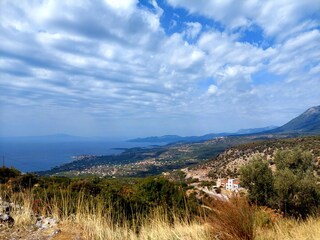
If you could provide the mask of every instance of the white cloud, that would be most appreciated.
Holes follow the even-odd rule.
[[[106,3],[113,8],[117,10],[123,11],[127,11],[132,12],[134,10],[135,6],[138,2],[137,0],[120,0],[122,1],[114,0],[105,0]]]
[[[270,60],[269,69],[273,72],[279,74],[285,74],[292,75],[301,76],[305,75],[305,70],[311,65],[318,63],[320,58],[320,48],[318,43],[320,42],[320,30],[313,30],[308,32],[302,33],[299,35],[290,39],[282,44],[277,46],[276,49],[277,54]]]
[[[210,85],[207,91],[208,94],[211,95],[216,94],[218,90],[217,86],[213,85]]]
[[[320,99],[319,81],[320,35],[315,18],[311,20],[306,17],[318,7],[309,1],[300,1],[288,3],[272,1],[264,2],[249,0],[242,4],[238,1],[199,1],[168,1],[175,6],[183,6],[191,12],[208,16],[226,25],[229,30],[221,32],[197,22],[185,21],[188,28],[167,36],[160,20],[165,9],[161,9],[155,1],[151,2],[157,11],[150,11],[146,8],[138,8],[135,1],[53,1],[1,1],[0,6],[0,51],[2,59],[0,59],[0,88],[3,94],[0,99],[1,103],[14,109],[30,106],[28,113],[36,106],[35,114],[42,108],[54,111],[63,107],[64,116],[74,119],[68,112],[78,111],[88,119],[84,122],[112,124],[132,126],[142,124],[150,126],[149,132],[155,129],[155,124],[172,120],[168,128],[175,129],[174,125],[181,121],[189,122],[184,129],[190,129],[194,121],[189,120],[206,118],[208,125],[203,125],[203,131],[227,130],[228,126],[226,121],[219,121],[223,112],[233,111],[240,124],[257,121],[263,126],[265,122],[261,108],[274,109],[282,104],[291,107],[297,106],[302,109]],[[245,27],[255,23],[262,27],[266,35],[277,37],[277,42],[265,50],[259,46],[239,41],[239,34],[231,31],[236,27]],[[276,79],[259,79],[255,75],[261,72]],[[294,99],[293,95],[310,97],[304,101]],[[258,112],[251,118],[244,115],[251,111]],[[273,10],[278,20],[271,19]],[[221,129],[211,129],[212,124]],[[287,19],[290,14],[294,15]],[[282,94],[284,88],[286,93]]]
[[[203,0],[195,1],[189,0],[185,1],[175,0],[168,0],[169,3],[176,7],[183,7],[192,13],[204,15],[215,20],[220,22],[227,27],[227,29],[233,29],[241,27],[248,27],[252,24],[257,24],[264,30],[265,35],[282,38],[282,36],[287,35],[288,31],[293,34],[297,32],[291,30],[294,29],[299,32],[299,23],[303,25],[306,31],[315,25],[310,23],[309,17],[313,15],[319,17],[320,5],[319,1],[310,0],[298,1],[279,0],[277,1],[249,0],[245,1],[229,0],[222,1],[218,0]],[[318,17],[317,24],[319,24],[319,19]]]
[[[192,39],[196,38],[199,34],[201,32],[202,26],[199,22],[188,22],[186,23],[187,27],[187,28],[185,32],[186,37]]]

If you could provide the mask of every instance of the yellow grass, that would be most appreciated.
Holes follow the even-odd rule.
[[[127,226],[114,226],[109,224],[103,220],[96,218],[92,216],[85,216],[86,220],[77,221],[72,224],[71,222],[66,222],[63,224],[71,226],[69,227],[74,229],[75,225],[78,229],[82,229],[82,235],[83,239],[106,239],[123,240],[127,239],[134,240],[148,240],[155,239],[164,240],[171,239],[200,240],[213,239],[210,236],[209,228],[205,225],[197,223],[188,223],[180,222],[172,225],[159,219],[149,219],[149,223],[145,223],[141,228],[139,232],[136,232],[131,228]]]
[[[320,240],[320,218],[312,218],[312,217],[304,221],[299,221],[292,219],[282,219],[275,223],[274,227],[266,229],[257,229],[257,240]]]
[[[80,195],[79,199],[73,199],[66,194],[59,204],[54,201],[46,205],[49,209],[41,209],[40,214],[45,215],[50,209],[51,216],[58,220],[58,225],[53,228],[62,230],[52,239],[61,240],[81,239],[88,240],[97,239],[124,240],[164,240],[168,239],[173,240],[208,240],[212,238],[209,226],[200,221],[189,221],[181,219],[175,219],[173,222],[169,220],[163,209],[156,209],[147,217],[141,217],[140,226],[134,224],[129,225],[129,223],[115,224],[111,214],[112,209],[108,210],[104,209],[102,204],[85,199]],[[16,236],[17,232],[20,239],[32,239],[28,237],[31,228],[35,230],[34,225],[37,218],[33,215],[34,201],[31,192],[21,192],[13,195],[10,201],[22,204],[22,209],[12,210],[11,215],[15,220],[15,224],[11,231],[12,236]],[[75,204],[76,206],[76,213],[72,215],[68,215],[68,209]],[[46,231],[41,231],[41,235],[45,235]],[[54,229],[47,232],[51,234]]]
[[[164,209],[156,209],[147,217],[141,217],[140,221],[128,223],[124,222],[117,224],[112,213],[112,209],[107,211],[103,207],[103,205],[84,198],[80,194],[79,198],[73,200],[70,196],[66,195],[60,203],[51,202],[51,205],[45,205],[48,209],[42,208],[40,214],[46,214],[50,211],[52,216],[58,220],[58,225],[54,228],[62,230],[52,239],[59,240],[85,239],[109,240],[187,240],[235,239],[243,239],[235,236],[245,236],[242,231],[249,231],[245,225],[251,226],[252,222],[250,213],[251,209],[246,203],[237,201],[232,203],[219,206],[213,212],[213,216],[205,219],[176,219],[170,221]],[[320,218],[310,218],[304,222],[291,219],[280,218],[270,224],[261,224],[255,225],[252,237],[244,237],[244,239],[271,240],[315,240],[320,239]],[[11,213],[15,221],[15,226],[11,229],[5,231],[9,238],[4,239],[10,239],[10,230],[13,236],[19,236],[20,239],[31,239],[30,234],[30,228],[37,234],[41,234],[45,236],[46,231],[38,232],[34,227],[36,219],[32,214],[34,209],[34,200],[30,192],[21,192],[13,195],[11,201],[18,203],[22,203],[22,209],[16,209]],[[68,210],[72,205],[77,207],[74,215],[69,215]],[[0,240],[3,232],[0,228]],[[254,214],[255,218],[258,219],[258,215]],[[239,210],[235,207],[239,205]],[[238,230],[232,227],[240,228]]]

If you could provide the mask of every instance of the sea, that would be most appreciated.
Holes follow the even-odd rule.
[[[155,143],[139,142],[131,142],[121,141],[117,142],[107,141],[57,141],[50,142],[34,141],[0,141],[0,164],[9,167],[14,167],[23,172],[34,172],[48,170],[56,166],[70,162],[74,160],[74,157],[84,155],[107,155],[118,154],[124,151],[128,148],[139,147],[152,147]],[[162,143],[156,145],[164,145]]]

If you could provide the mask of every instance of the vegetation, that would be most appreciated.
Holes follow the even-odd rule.
[[[313,171],[314,171],[313,157],[311,153],[300,149],[296,149],[294,150],[287,150],[278,152],[275,157],[275,162],[277,167],[277,171],[275,175],[275,182],[274,187],[277,194],[275,201],[280,210],[287,214],[299,217],[305,218],[312,213],[315,212],[320,205],[320,189]]]
[[[267,205],[278,209],[286,215],[292,216],[305,219],[311,214],[316,212],[320,205],[320,189],[314,173],[314,166],[313,155],[309,152],[297,148],[293,150],[283,150],[276,153],[274,160],[276,166],[276,170],[273,175],[268,163],[262,160],[262,158],[257,158],[245,166],[240,169],[240,177],[242,186],[248,189],[249,195],[249,199],[263,205]]]
[[[71,201],[73,199],[84,199],[88,200],[94,205],[101,205],[105,211],[112,209],[112,215],[117,223],[141,224],[141,217],[149,215],[155,208],[161,208],[166,209],[168,218],[180,217],[190,217],[199,214],[195,198],[187,198],[185,195],[185,189],[180,185],[172,182],[162,177],[153,177],[142,179],[120,179],[122,180],[94,178],[96,177],[81,179],[69,179],[65,177],[41,177],[31,174],[23,174],[10,179],[2,188],[4,190],[0,196],[4,197],[8,199],[20,192],[29,192],[35,200],[33,203],[33,209],[37,212],[43,212],[46,214],[52,214],[52,209],[47,206],[54,206],[58,209],[65,209],[58,212],[67,216],[77,213],[77,202]],[[70,204],[65,208],[65,200],[70,198]],[[18,202],[24,202],[21,198]],[[188,216],[184,214],[188,212]]]
[[[250,240],[254,239],[255,232],[254,228],[255,218],[255,211],[254,207],[250,206],[246,200],[242,198],[232,198],[229,202],[225,201],[218,201],[209,203],[212,210],[212,214],[208,216],[208,221],[211,227],[211,231],[215,233],[215,239],[234,240]]]
[[[240,170],[241,166],[246,164],[258,155],[262,156],[264,159],[268,159],[268,162],[271,166],[274,162],[274,158],[276,154],[279,150],[282,150],[298,148],[311,152],[313,154],[314,170],[317,175],[320,176],[320,136],[312,136],[308,137],[304,137],[292,138],[264,140],[245,143],[225,150],[225,151],[212,160],[199,164],[196,168],[204,168],[208,169],[208,175],[213,179],[221,177],[236,177],[240,174]]]
[[[319,149],[315,148],[320,142],[320,137],[303,138],[261,142],[243,145],[227,151],[228,154],[238,154],[256,152],[258,148],[270,155],[255,156],[240,171],[241,185],[248,189],[248,196],[241,198],[232,198],[227,202],[206,197],[200,198],[201,194],[192,193],[188,184],[197,180],[193,178],[186,179],[186,172],[175,170],[166,178],[159,176],[143,178],[104,178],[92,176],[84,178],[76,177],[71,178],[55,176],[40,176],[33,174],[22,174],[14,169],[4,168],[0,169],[1,173],[0,196],[8,201],[23,205],[23,209],[13,209],[12,215],[16,221],[13,229],[0,228],[0,235],[4,233],[18,233],[5,239],[23,238],[23,234],[29,234],[28,225],[34,230],[35,215],[52,216],[59,221],[61,239],[71,239],[75,237],[82,239],[195,239],[203,240],[216,239],[226,240],[231,239],[316,239],[320,236],[319,225],[320,190],[318,185]],[[198,186],[211,186],[213,182],[207,181],[199,181]],[[296,146],[300,147],[290,150],[285,146]],[[229,169],[230,174],[238,174]],[[265,159],[272,154],[273,158]],[[278,142],[286,143],[279,146]]]
[[[98,176],[121,177],[143,177],[150,176],[173,170],[195,165],[199,163],[215,157],[227,148],[239,144],[254,141],[253,137],[228,137],[224,138],[218,138],[203,142],[191,143],[175,144],[164,146],[160,146],[149,148],[134,148],[125,150],[123,153],[117,155],[105,156],[83,156],[72,162],[54,168],[48,171],[40,172],[41,175],[54,175],[74,177],[81,176]]]
[[[241,185],[248,189],[249,193],[249,199],[259,205],[268,205],[268,200],[272,198],[274,194],[273,183],[274,180],[271,169],[269,168],[269,164],[265,161],[263,161],[261,157],[255,157],[247,166],[240,169],[240,177]]]
[[[0,186],[0,195],[6,199],[23,206],[23,209],[13,209],[12,215],[16,221],[13,229],[0,228],[0,234],[5,233],[8,239],[13,238],[23,238],[30,235],[29,225],[33,229],[36,213],[45,216],[52,216],[59,221],[60,239],[129,239],[133,240],[142,239],[197,239],[201,240],[218,239],[316,239],[320,221],[316,218],[309,218],[304,222],[298,222],[294,220],[285,218],[269,209],[258,207],[254,204],[249,204],[245,198],[233,198],[228,202],[209,199],[198,200],[191,196],[187,197],[183,185],[171,182],[161,177],[151,177],[144,179],[103,179],[99,178],[71,179],[64,177],[41,177],[29,174],[24,176],[19,174]],[[37,237],[46,232],[36,231]],[[290,235],[291,231],[295,231],[295,235]],[[262,171],[266,167],[261,167]]]
[[[3,166],[4,167],[0,167],[0,183],[3,184],[7,182],[10,178],[14,178],[20,175],[22,173],[16,169],[12,168],[8,168]]]

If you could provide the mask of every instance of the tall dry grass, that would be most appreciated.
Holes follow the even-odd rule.
[[[19,230],[34,226],[36,219],[35,212],[43,216],[50,216],[58,220],[58,228],[62,230],[56,237],[58,239],[90,239],[135,240],[149,240],[156,239],[163,240],[167,239],[206,240],[212,239],[209,226],[198,219],[194,219],[177,217],[174,213],[168,214],[167,210],[161,207],[155,209],[146,216],[137,212],[134,219],[130,221],[123,221],[123,216],[119,213],[115,213],[112,208],[106,208],[104,202],[97,199],[89,199],[83,194],[78,194],[76,198],[67,192],[61,192],[61,196],[46,197],[40,200],[34,192],[30,191],[22,191],[10,195],[10,201],[21,205],[22,208],[13,209],[11,213],[15,220],[15,224],[14,228]]]
[[[207,214],[197,219],[183,218],[179,217],[173,213],[168,214],[167,210],[160,207],[155,209],[147,216],[137,213],[132,221],[124,221],[120,212],[116,214],[112,208],[106,208],[104,203],[98,199],[92,199],[86,198],[84,194],[80,194],[75,198],[67,192],[63,192],[61,197],[54,196],[49,199],[45,197],[39,202],[39,198],[31,191],[22,191],[10,195],[10,201],[21,204],[22,208],[13,209],[12,215],[15,220],[15,228],[23,229],[29,226],[34,226],[36,220],[34,212],[38,212],[42,216],[51,216],[58,220],[58,228],[62,230],[54,239],[58,240],[65,239],[130,240],[203,240],[215,239],[224,240],[250,240],[254,239],[261,240],[295,240],[306,239],[315,240],[320,239],[320,218],[310,218],[304,222],[291,219],[281,218],[274,219],[268,216],[264,216],[265,212],[259,212],[256,207],[250,206],[246,200],[242,198],[235,198],[228,202],[213,201],[207,203],[210,210]]]
[[[209,215],[207,220],[211,226],[212,232],[217,239],[226,240],[253,240],[255,236],[254,226],[255,220],[255,208],[250,206],[245,198],[231,198],[230,201],[216,201],[211,204],[212,214]]]
[[[281,219],[274,223],[273,227],[263,228],[257,228],[257,240],[320,240],[320,218],[311,217],[304,221],[299,221],[295,219],[291,219],[285,218]]]

